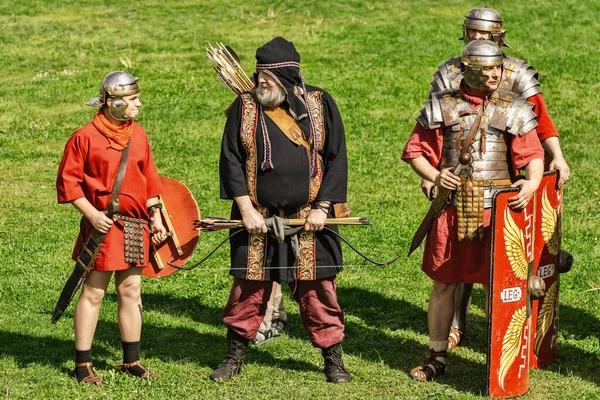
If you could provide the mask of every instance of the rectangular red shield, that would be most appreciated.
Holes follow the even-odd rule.
[[[559,287],[559,276],[558,265],[561,236],[562,189],[557,189],[558,174],[556,170],[545,174],[536,193],[537,202],[535,222],[534,273],[545,281],[546,289],[545,296],[532,302],[532,332],[533,344],[531,348],[531,368],[537,368],[547,366],[555,361],[557,357],[558,321]]]
[[[528,277],[533,273],[535,217],[534,213],[536,200],[535,195],[525,209],[517,211],[509,209],[507,200],[517,194],[517,189],[508,189],[497,192],[494,198],[492,213],[492,231],[489,304],[490,314],[488,329],[489,341],[487,363],[488,380],[487,385],[488,392],[492,398],[506,398],[522,395],[528,390],[529,384],[530,348],[532,344],[531,327],[531,309],[528,288]]]

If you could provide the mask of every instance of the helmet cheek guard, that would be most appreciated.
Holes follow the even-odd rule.
[[[506,30],[501,31],[503,32],[491,33],[490,40],[498,44],[498,46],[503,47],[510,47],[509,45],[505,43],[504,39]]]
[[[474,66],[465,66],[465,70],[463,73],[463,77],[467,85],[473,88],[485,91],[489,89],[486,83],[488,82],[489,77],[483,74],[483,68]]]
[[[119,96],[110,97],[112,100],[111,104],[109,108],[109,112],[113,118],[118,120],[125,121],[132,119],[126,112],[126,110],[129,105],[129,103]]]

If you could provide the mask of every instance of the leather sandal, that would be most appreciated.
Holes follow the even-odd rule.
[[[79,382],[87,384],[91,384],[99,386],[103,385],[102,379],[93,371],[92,366],[93,366],[92,362],[84,362],[82,363],[76,363],[75,366],[76,368],[81,367],[86,367],[88,374],[88,375],[81,380]],[[77,379],[76,374],[73,378]]]
[[[451,327],[448,339],[448,350],[451,350],[457,347],[465,337],[464,333],[460,330],[454,327]]]
[[[123,373],[128,373],[132,375],[137,376],[131,373],[130,369],[137,366],[143,370],[143,374],[138,378],[145,379],[157,379],[158,377],[156,374],[150,371],[141,364],[140,360],[130,363],[116,364],[115,368],[119,370]]]
[[[423,363],[417,367],[413,368],[410,372],[410,376],[414,379],[418,381],[425,382],[432,381],[436,376],[444,374],[447,368],[446,363],[446,358],[442,357],[436,357],[430,354],[427,359]]]

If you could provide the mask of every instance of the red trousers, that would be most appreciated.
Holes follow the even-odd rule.
[[[301,320],[315,347],[326,348],[341,342],[344,337],[344,314],[338,303],[336,293],[336,277],[330,277],[319,280],[311,281],[296,281],[289,283],[294,299],[299,303]],[[228,302],[223,312],[223,322],[231,329],[243,337],[251,340],[255,337],[263,320],[273,286],[271,281],[256,281],[234,278],[233,284]]]

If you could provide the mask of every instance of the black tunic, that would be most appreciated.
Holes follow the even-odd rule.
[[[310,169],[310,160],[306,149],[292,142],[265,114],[264,116],[271,145],[273,169],[268,171],[262,171],[259,166],[256,181],[256,199],[261,206],[269,208],[269,216],[283,213],[285,217],[295,218],[299,209],[309,201]],[[323,177],[316,201],[345,202],[347,186],[347,162],[344,127],[337,106],[329,94],[316,87],[307,86],[308,92],[317,91],[322,92],[323,111],[325,134],[324,146],[320,153],[322,157]],[[220,160],[221,199],[228,199],[249,194],[246,179],[246,151],[242,144],[240,133],[242,118],[242,100],[239,96],[230,109],[223,136]],[[288,237],[281,245],[268,236],[264,276],[264,280],[273,280],[281,282],[289,282],[295,279],[296,273],[294,268],[295,260]],[[342,257],[339,239],[325,230],[315,234],[316,279],[333,276],[342,269]],[[231,275],[246,279],[248,243],[248,233],[244,231],[231,239]],[[258,117],[255,136],[256,140],[256,155],[259,162],[263,159],[263,143],[261,122]],[[305,116],[298,121],[305,133],[310,131],[309,118]],[[234,200],[231,215],[232,219],[241,219],[240,212]]]

